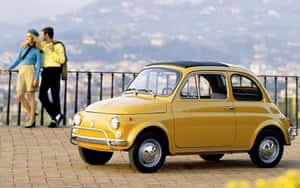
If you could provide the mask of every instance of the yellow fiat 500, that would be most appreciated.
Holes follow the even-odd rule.
[[[190,154],[199,154],[201,158],[210,161],[220,160],[226,153],[248,152],[253,163],[260,167],[268,168],[277,165],[281,159],[285,145],[290,145],[297,134],[297,130],[271,101],[267,93],[254,74],[243,68],[221,63],[209,62],[170,62],[166,63],[156,63],[146,66],[130,84],[126,91],[119,97],[97,102],[88,106],[85,110],[75,115],[71,139],[73,144],[78,145],[81,158],[89,164],[104,164],[109,161],[115,151],[128,151],[131,166],[142,172],[153,172],[161,168],[167,155]]]

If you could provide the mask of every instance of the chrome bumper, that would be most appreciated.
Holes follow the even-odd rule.
[[[298,136],[298,131],[297,127],[291,127],[288,129],[289,137],[290,141],[295,140],[295,137]]]
[[[71,143],[74,144],[75,144],[74,141],[78,141],[83,142],[96,144],[107,145],[110,149],[115,150],[120,150],[118,149],[113,148],[113,146],[126,146],[126,142],[125,140],[117,139],[109,139],[107,135],[106,131],[100,129],[96,129],[83,127],[79,127],[73,126],[71,130]],[[77,129],[88,130],[94,131],[103,132],[105,136],[105,138],[101,138],[89,137],[77,135],[73,131]]]

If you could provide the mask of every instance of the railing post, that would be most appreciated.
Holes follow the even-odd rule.
[[[91,76],[92,78],[91,72],[88,72],[88,89],[87,93],[88,91],[87,96],[87,107],[90,103],[91,105]]]
[[[64,116],[63,121],[63,125],[66,126],[67,112],[67,79],[65,80],[64,89],[64,105],[63,112]]]
[[[18,102],[18,116],[17,125],[20,126],[21,122],[21,104],[22,103]]]
[[[125,84],[125,73],[122,73],[122,92],[124,92]]]
[[[274,78],[274,102],[276,106],[277,104],[277,79],[278,79],[276,75]]]
[[[286,118],[288,114],[288,78],[289,77],[285,76],[285,114]]]
[[[7,106],[6,121],[6,125],[9,125],[10,121],[9,117],[10,115],[10,105],[11,91],[11,80],[12,74],[10,70],[9,72],[9,78],[8,93],[8,97]]]
[[[298,78],[296,75],[296,124],[297,130],[299,128],[298,125]]]
[[[78,111],[78,85],[79,73],[77,70],[76,74],[76,78],[74,79],[76,79],[75,84],[75,101],[74,104],[75,102],[74,107],[74,113],[75,115]]]
[[[111,98],[115,97],[114,96],[114,73],[112,73],[111,78],[112,76],[111,81]]]
[[[264,76],[264,86],[265,90],[266,88],[267,84],[266,86],[267,82],[267,76]]]
[[[103,72],[101,72],[100,75],[100,89],[99,93],[100,91],[99,95],[99,99],[102,100],[103,96]]]

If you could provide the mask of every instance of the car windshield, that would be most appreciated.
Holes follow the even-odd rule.
[[[152,68],[150,69],[146,69],[140,72],[133,82],[130,85],[127,90],[127,92],[138,92],[136,93],[142,92],[151,94],[159,96],[168,96],[172,93],[178,82],[181,76],[180,72],[173,70],[161,68]]]

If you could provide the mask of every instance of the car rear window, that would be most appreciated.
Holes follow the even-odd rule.
[[[231,80],[233,96],[234,96],[235,100],[242,101],[258,101],[262,100],[262,93],[257,85],[252,79],[242,75],[236,74],[235,74],[231,76]]]

